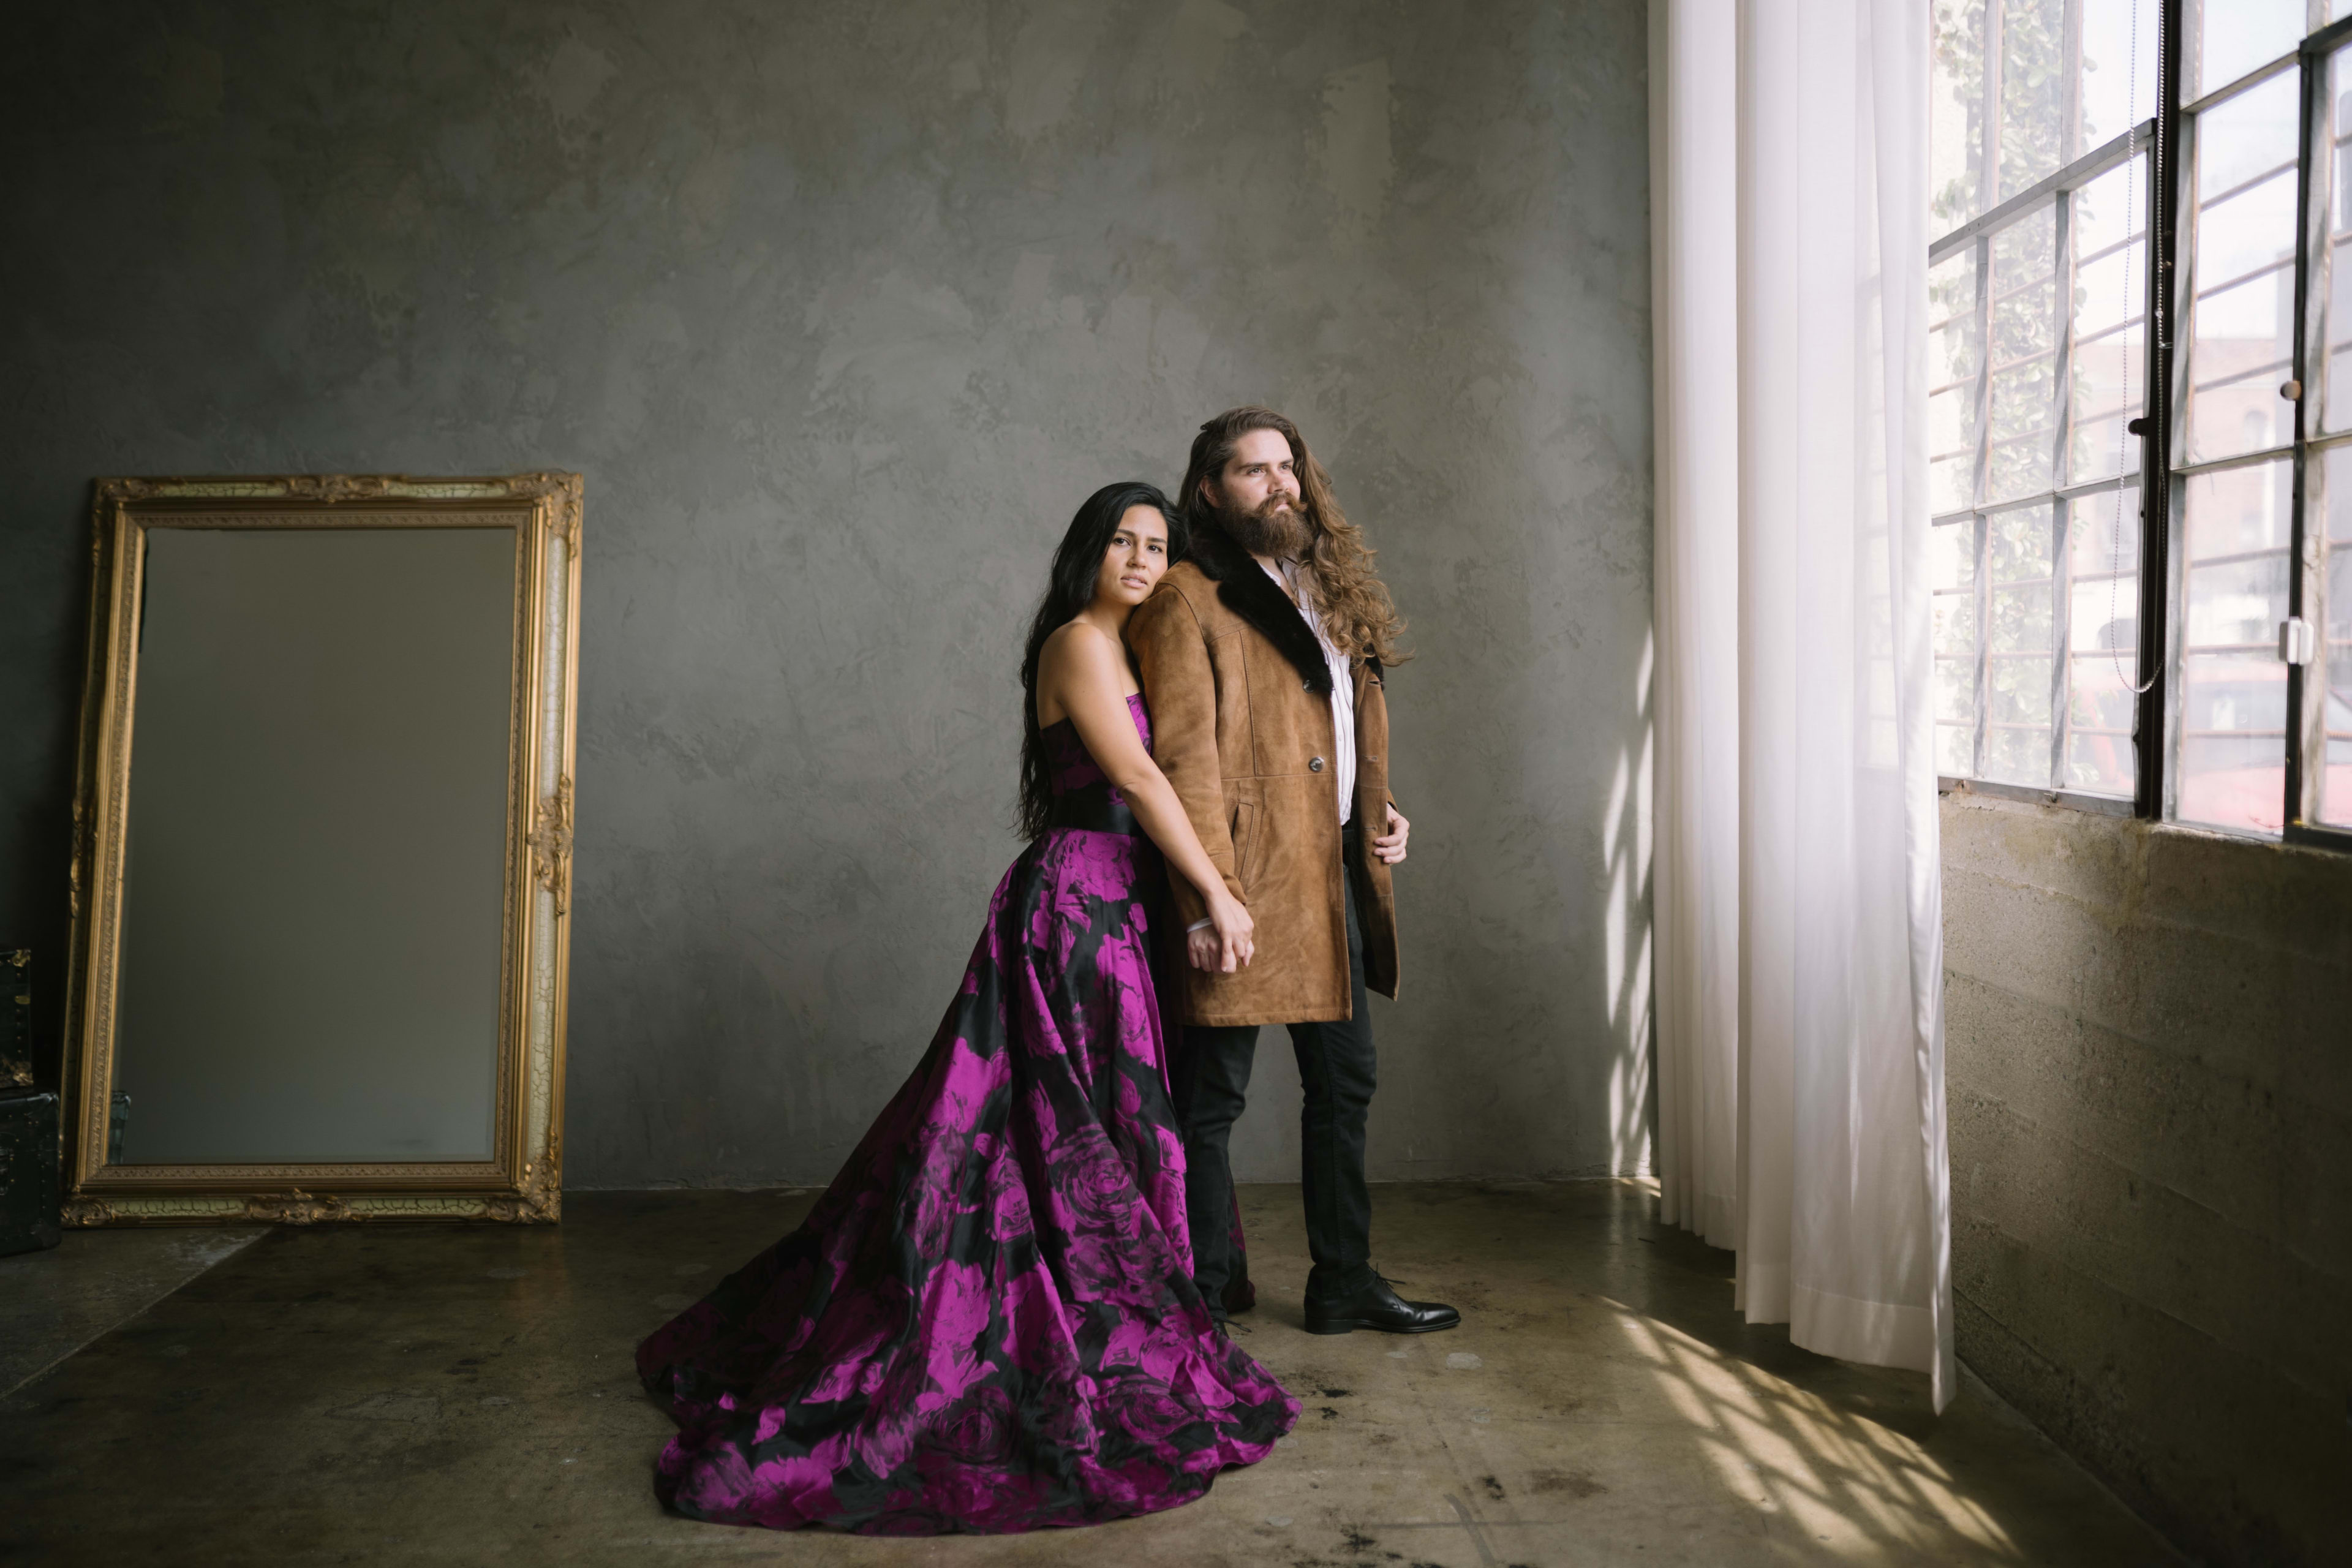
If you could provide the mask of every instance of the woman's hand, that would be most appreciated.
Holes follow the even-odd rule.
[[[1188,955],[1193,966],[1205,972],[1231,973],[1249,963],[1255,952],[1254,921],[1246,907],[1221,888],[1209,899],[1209,914],[1212,924],[1188,932]]]

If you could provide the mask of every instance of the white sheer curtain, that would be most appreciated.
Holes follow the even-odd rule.
[[[1938,1409],[1952,1392],[1948,1200],[1942,1079],[1940,886],[1932,731],[1925,420],[1927,18],[1918,0],[1652,0],[1653,188],[1657,397],[1658,856],[1656,885],[1661,1151],[1666,1217],[1738,1251],[1738,1304],[1752,1321],[1789,1321],[1793,1342],[1825,1354],[1930,1372]]]
[[[1654,911],[1660,1164],[1664,1217],[1726,1248],[1736,1243],[1738,903],[1738,469],[1737,270],[1727,262],[1736,237],[1736,39],[1731,0],[1706,5],[1653,0],[1651,86],[1655,477],[1656,742]]]

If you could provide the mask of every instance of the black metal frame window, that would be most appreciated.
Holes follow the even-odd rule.
[[[2171,308],[2177,348],[2168,392],[2168,599],[2165,816],[2223,830],[2352,845],[2352,21],[2328,22],[2347,0],[2296,0],[2245,16],[2210,1],[2177,74],[2173,198],[2177,212]]]
[[[2159,0],[1963,0],[1937,11],[1936,213],[1951,225],[1931,245],[1930,469],[1935,521],[1937,767],[1944,775],[2128,813],[2135,787],[2133,666],[2139,623],[2141,441],[2127,426],[2146,410],[2150,251],[2147,244]]]
[[[1937,761],[1947,784],[2352,848],[2352,0],[1946,0],[1937,8],[1936,207],[1948,226],[1931,245],[1931,487],[1935,501]]]

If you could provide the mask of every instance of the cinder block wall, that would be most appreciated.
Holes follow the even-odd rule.
[[[1955,1288],[1960,1358],[2192,1554],[2216,1563],[2340,1563],[2352,1456],[2352,858],[2068,811],[1952,795],[1943,807]]]

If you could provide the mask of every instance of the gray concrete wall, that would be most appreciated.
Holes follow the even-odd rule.
[[[2352,858],[1956,794],[1942,807],[1957,1342],[1962,1360],[2175,1540],[2213,1563],[2315,1563],[2341,1561],[2345,1479],[2352,1473]]]
[[[1018,640],[1052,545],[1086,492],[1129,474],[1173,483],[1196,423],[1234,402],[1268,400],[1297,416],[1376,544],[1423,657],[1391,678],[1396,787],[1416,831],[1402,885],[1405,999],[1376,1005],[1384,1057],[1371,1163],[1381,1178],[1632,1171],[1646,1157],[1648,435],[1644,22],[1636,0],[1330,6],[1297,0],[952,0],[146,5],[101,0],[22,17],[0,68],[9,199],[0,205],[0,832],[5,832],[0,936],[58,952],[90,476],[197,471],[584,472],[588,498],[568,1150],[575,1186],[823,1180],[924,1047],[1010,857]],[[1247,1177],[1292,1173],[1296,1104],[1286,1042],[1271,1036],[1241,1151]]]

